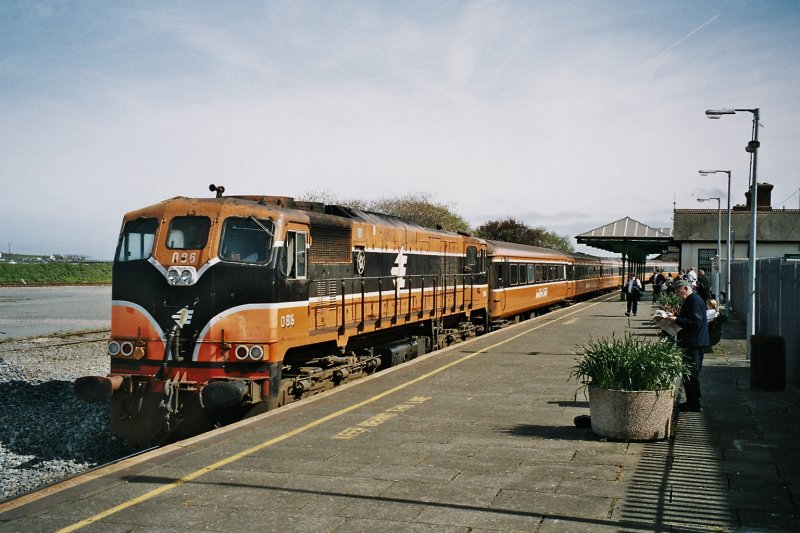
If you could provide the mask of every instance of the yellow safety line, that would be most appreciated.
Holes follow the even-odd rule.
[[[584,307],[577,309],[554,320],[545,322],[506,339],[460,358],[419,377],[392,388],[356,404],[347,407],[318,419],[302,426],[202,468],[166,485],[162,486],[88,518],[59,530],[58,533],[65,533],[74,531],[121,511],[153,498],[163,493],[187,483],[207,473],[218,469],[242,458],[313,428],[347,413],[376,401],[435,375],[447,369],[523,336],[531,332],[599,304],[601,302],[596,302]]]

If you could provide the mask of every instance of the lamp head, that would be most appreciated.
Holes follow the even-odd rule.
[[[710,109],[705,111],[707,118],[714,119],[719,119],[723,115],[731,114],[735,114],[737,112],[733,109],[720,109],[714,110]]]
[[[712,174],[721,173],[727,174],[730,176],[731,171],[729,170],[699,170],[698,172],[700,175],[707,176]]]

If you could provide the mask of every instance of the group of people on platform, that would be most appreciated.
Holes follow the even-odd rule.
[[[670,293],[674,292],[674,283],[680,280],[687,281],[695,292],[706,302],[712,299],[711,282],[705,271],[701,269],[696,272],[692,266],[686,270],[682,270],[674,277],[662,271],[655,270],[649,279],[652,285],[652,302],[657,303],[662,292]],[[634,273],[629,273],[628,278],[623,288],[628,303],[626,316],[630,316],[631,311],[635,317],[638,307],[637,303],[644,291],[643,284]]]
[[[699,378],[699,374],[702,367],[705,348],[710,345],[709,323],[717,317],[717,303],[711,292],[710,280],[703,270],[696,271],[691,266],[688,270],[679,272],[678,276],[673,277],[661,271],[655,271],[650,279],[653,289],[653,303],[657,302],[662,292],[675,293],[683,302],[677,316],[658,310],[653,317],[653,321],[672,336],[682,350],[684,359],[691,371],[682,380],[687,401],[679,405],[680,411],[697,412],[701,410],[700,401],[701,396]],[[643,285],[636,275],[631,272],[623,287],[627,306],[625,316],[636,316],[638,311],[638,302],[644,290]]]

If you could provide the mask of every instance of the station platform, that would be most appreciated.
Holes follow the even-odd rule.
[[[701,376],[704,412],[676,413],[675,436],[655,443],[610,442],[574,425],[573,418],[590,412],[581,385],[570,376],[578,344],[614,334],[657,335],[647,318],[649,306],[641,302],[639,317],[624,317],[624,304],[616,293],[558,310],[438,352],[290,406],[83,475],[42,491],[0,504],[0,531],[350,531],[531,531],[540,532],[611,531],[800,531],[800,453],[800,394],[793,386],[777,391],[751,390],[742,327],[730,321],[722,340],[707,357]]]

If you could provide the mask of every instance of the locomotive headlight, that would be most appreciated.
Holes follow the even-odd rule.
[[[261,346],[252,346],[250,350],[250,358],[254,360],[260,360],[263,356],[263,350]]]
[[[119,354],[121,349],[120,344],[116,341],[112,341],[108,343],[107,353],[111,356],[115,356]]]
[[[194,285],[197,280],[197,274],[195,268],[190,266],[172,266],[167,271],[166,276],[170,284],[174,286],[185,286]]]
[[[133,354],[134,350],[134,345],[131,341],[126,341],[121,344],[120,352],[121,350],[122,355],[127,356],[129,356]]]
[[[248,357],[250,351],[246,345],[240,345],[236,347],[235,351],[235,355],[238,360],[246,360]]]

